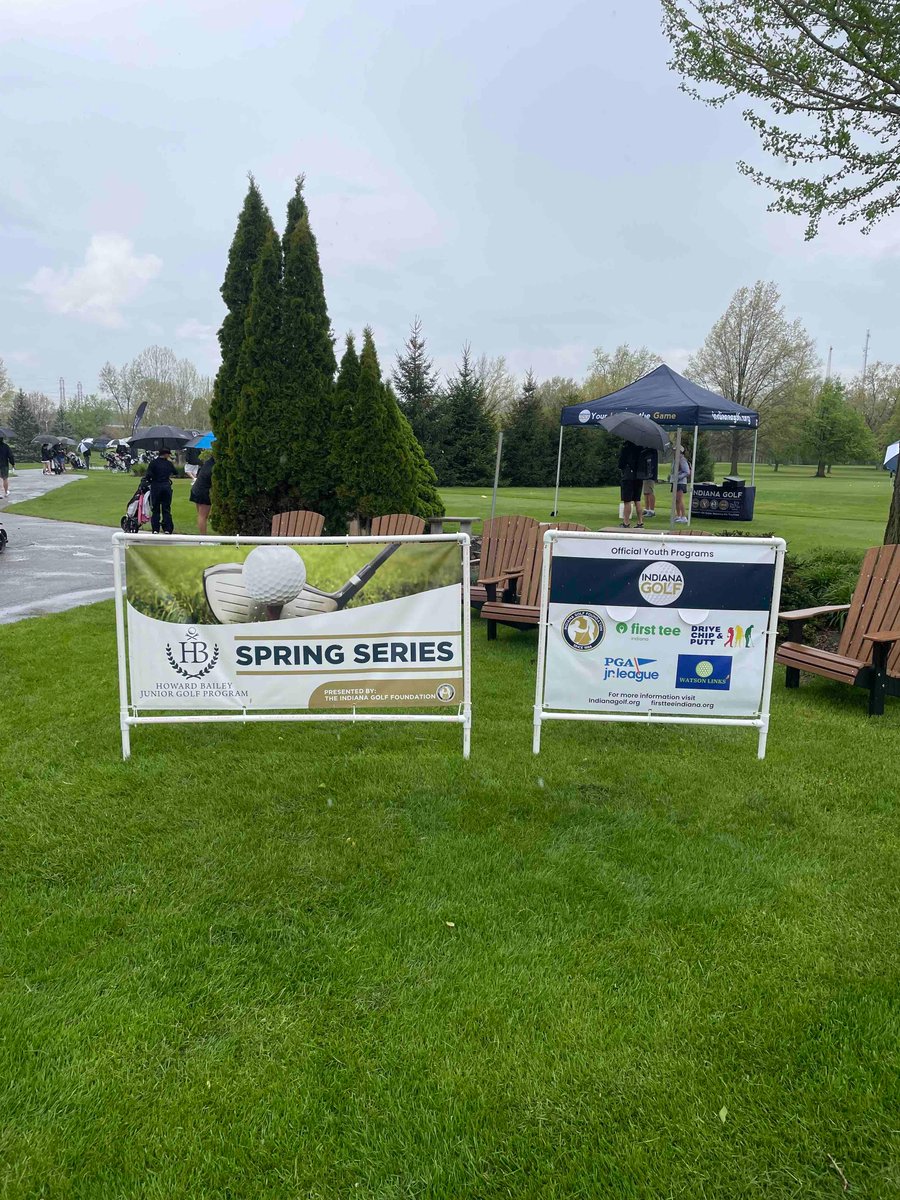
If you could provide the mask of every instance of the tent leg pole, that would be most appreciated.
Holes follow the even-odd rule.
[[[502,453],[503,435],[502,428],[498,433],[494,478],[492,495],[491,512],[491,520],[494,520],[495,515],[499,477]]]
[[[681,449],[681,427],[679,426],[676,431],[676,439],[671,477],[672,481],[672,494],[670,510],[670,528],[674,528],[676,512],[677,484],[678,484],[678,465],[680,461]]]
[[[755,486],[755,476],[757,456],[758,425],[754,432],[751,472],[751,486]]]
[[[695,481],[697,452],[698,448],[698,444],[699,426],[695,426],[691,467],[691,472],[689,488],[687,495],[687,510],[688,524],[690,527],[692,516],[692,500]]]
[[[559,493],[563,436],[564,426],[560,425],[560,430],[558,448],[558,456],[555,487],[554,506],[551,516],[555,517],[558,516],[558,499]]]

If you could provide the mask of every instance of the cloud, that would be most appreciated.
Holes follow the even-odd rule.
[[[188,318],[176,329],[176,336],[184,340],[207,343],[216,339],[216,330],[214,326],[206,324],[194,318]]]
[[[49,311],[77,317],[107,327],[119,327],[125,324],[121,310],[136,299],[162,268],[162,260],[153,254],[136,255],[132,242],[123,236],[114,234],[97,234],[91,237],[82,265],[74,269],[64,268],[57,270],[47,267],[41,267],[24,287],[41,298]]]

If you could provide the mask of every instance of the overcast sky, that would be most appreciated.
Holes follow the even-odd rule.
[[[505,355],[513,371],[582,376],[595,345],[645,344],[679,368],[738,288],[762,277],[778,282],[790,317],[799,316],[840,371],[859,371],[866,328],[872,331],[870,357],[900,362],[896,299],[900,286],[900,219],[885,223],[869,236],[831,226],[812,244],[804,243],[802,223],[766,212],[767,195],[737,173],[735,161],[761,156],[736,107],[711,111],[679,93],[654,0],[457,0],[443,4],[393,0],[4,0],[0,9],[0,352],[16,384],[56,394],[58,376],[93,391],[104,360],[121,364],[152,343],[168,345],[212,374],[218,361],[215,333],[224,312],[218,291],[249,171],[255,175],[280,229],[295,174],[304,173],[335,335],[372,323],[384,367],[389,367],[415,313],[421,316],[432,355],[446,369],[467,340],[477,354]]]

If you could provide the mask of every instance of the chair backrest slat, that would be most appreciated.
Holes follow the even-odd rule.
[[[892,629],[900,625],[900,545],[888,545],[869,549],[866,553],[844,626],[838,652],[848,657],[868,660],[871,653],[871,643],[864,640],[864,634],[882,629]],[[900,643],[893,648],[888,660],[888,672],[893,675],[900,673]]]
[[[519,592],[520,602],[525,605],[536,606],[540,605],[540,595],[543,558],[543,538],[546,530],[551,529],[575,532],[588,532],[587,526],[573,522],[545,522],[539,524],[536,534],[534,546],[530,550],[526,560],[529,570],[522,578]]]
[[[412,514],[404,513],[398,513],[379,516],[372,519],[371,532],[372,536],[403,536],[423,534],[425,530],[425,522],[422,518]]]
[[[486,519],[483,524],[481,561],[479,571],[479,578],[489,578],[501,575],[509,568],[518,566],[522,560],[529,533],[537,528],[537,522],[531,517],[514,515]]]
[[[294,510],[275,514],[272,519],[272,536],[289,537],[319,537],[322,533],[325,519],[323,515],[309,510]]]

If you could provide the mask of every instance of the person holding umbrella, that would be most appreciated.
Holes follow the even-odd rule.
[[[144,477],[150,482],[151,527],[153,534],[159,534],[161,525],[164,534],[173,534],[174,528],[171,512],[173,492],[171,481],[178,471],[171,461],[171,451],[164,447],[149,465]]]

